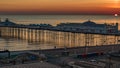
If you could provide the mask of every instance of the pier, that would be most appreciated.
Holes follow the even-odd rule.
[[[109,60],[102,61],[105,59],[100,60],[99,57],[103,57],[105,58],[110,54],[116,53],[120,51],[120,34],[118,29],[118,25],[117,23],[113,25],[105,24],[97,24],[93,22],[89,21],[85,22],[81,24],[73,23],[61,23],[56,26],[53,26],[49,24],[31,24],[27,25],[21,24],[17,24],[6,19],[5,22],[1,22],[0,25],[0,37],[7,39],[12,38],[18,40],[23,40],[28,42],[28,44],[34,44],[31,46],[37,45],[35,44],[39,45],[44,46],[44,44],[52,44],[50,45],[54,47],[51,49],[41,49],[23,50],[18,51],[10,50],[9,49],[1,51],[1,55],[2,57],[2,53],[7,52],[7,58],[11,59],[11,57],[15,54],[20,53],[19,55],[14,55],[18,58],[13,57],[17,59],[11,61],[11,62],[6,62],[1,66],[6,66],[6,64],[9,64],[17,66],[15,67],[20,67],[14,64],[17,64],[15,63],[22,65],[21,66],[21,67],[26,65],[23,63],[31,63],[32,66],[34,66],[34,64],[37,64],[38,66],[37,62],[46,63],[46,62],[58,65],[63,66],[81,67],[81,66],[86,67],[95,67],[99,68],[104,67],[109,67],[110,65],[109,66],[105,66],[109,64],[108,62]],[[24,58],[29,56],[31,59],[30,55],[35,56],[39,57],[38,58],[37,60],[33,60],[30,59],[26,61],[24,61]],[[92,60],[92,58],[97,59],[97,63],[93,63],[91,62]],[[111,64],[117,63],[113,66],[118,66],[119,65],[118,63],[120,62],[115,62]],[[4,63],[4,61],[9,61],[2,58]],[[84,60],[84,62],[82,62],[81,60]],[[34,63],[32,63],[32,61],[36,62]],[[75,62],[73,63],[71,65],[71,62]],[[20,57],[25,57],[23,58],[19,58]],[[97,25],[98,27],[98,28],[96,27]],[[11,64],[12,61],[13,64]],[[100,64],[98,64],[99,61]],[[103,65],[101,64],[104,64],[104,66]],[[81,61],[79,62],[77,61]],[[17,60],[18,59],[20,60]],[[59,61],[60,60],[62,61]],[[21,63],[18,63],[19,62]],[[112,66],[114,65],[111,65]]]
[[[67,48],[81,47],[96,46],[105,46],[114,45],[119,47],[120,41],[119,42],[120,38],[120,34],[115,32],[113,33],[114,32],[108,33],[103,33],[106,31],[97,32],[83,31],[85,32],[73,29],[69,29],[65,28],[64,29],[60,27],[54,26],[47,24],[32,24],[28,25],[18,24],[12,22],[7,19],[7,20],[0,25],[0,36],[3,37],[15,38],[17,39],[26,40],[29,42],[27,43],[36,44],[43,44],[47,43],[48,44],[52,44],[56,49],[56,47]],[[87,21],[88,25],[90,21],[90,24],[91,24],[90,20],[88,23]],[[114,27],[116,26],[112,26],[112,28]],[[115,50],[114,47],[113,49]]]

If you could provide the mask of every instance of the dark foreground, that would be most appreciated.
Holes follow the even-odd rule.
[[[119,53],[120,49],[120,45],[111,45],[109,46],[99,46],[93,47],[95,46],[85,47],[68,48],[67,47],[58,49],[41,50],[36,50],[22,51],[10,52],[9,54],[9,51],[5,52],[2,52],[1,50],[0,57],[0,67],[3,68],[24,68],[22,67],[27,68],[119,68],[120,66],[120,51]]]

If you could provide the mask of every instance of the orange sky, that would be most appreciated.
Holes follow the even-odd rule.
[[[109,14],[120,13],[120,0],[0,0],[0,14]]]

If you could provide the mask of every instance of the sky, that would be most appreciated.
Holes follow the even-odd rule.
[[[0,14],[113,14],[117,13],[118,15],[120,12],[120,0],[0,0]]]

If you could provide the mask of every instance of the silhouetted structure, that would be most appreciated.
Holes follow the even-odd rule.
[[[72,30],[73,31],[84,32],[97,33],[118,33],[118,23],[114,24],[105,24],[107,23],[103,24],[96,24],[96,23],[89,20],[88,21],[81,23],[68,23],[70,22],[65,23],[61,23],[56,26],[59,28],[59,29],[71,31]]]
[[[17,24],[13,22],[9,21],[8,17],[3,23],[1,20],[0,25],[0,35],[3,37],[10,37],[20,39],[28,40],[29,43],[51,43],[56,46],[65,47],[76,47],[85,46],[86,48],[86,53],[87,51],[87,46],[91,46],[106,45],[112,45],[119,44],[119,40],[118,23],[114,24],[96,24],[95,22],[89,21],[91,20],[81,23],[61,23],[56,26],[53,26],[49,24],[31,24],[27,25],[21,24]]]

